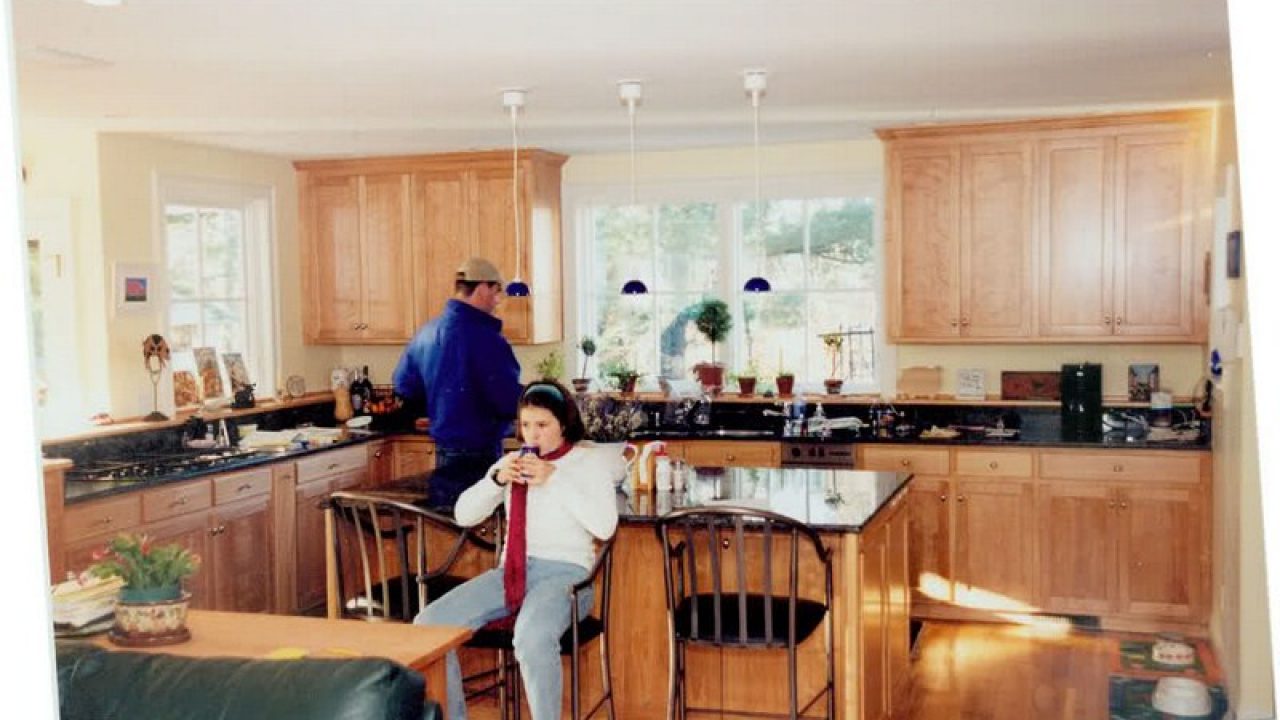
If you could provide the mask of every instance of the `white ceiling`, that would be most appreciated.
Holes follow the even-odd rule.
[[[22,121],[86,123],[100,129],[156,133],[196,142],[302,158],[509,147],[511,126],[499,100],[501,88],[527,87],[530,99],[521,122],[522,143],[568,153],[626,150],[627,115],[617,98],[617,80],[641,79],[646,93],[636,119],[639,150],[750,144],[752,118],[740,75],[745,68],[764,68],[770,84],[761,109],[762,143],[866,138],[874,127],[932,120],[961,120],[1178,106],[1227,100],[1231,92],[1226,0],[851,0],[841,2],[769,0],[522,0],[128,0],[119,8],[94,7],[79,0],[12,0]]]

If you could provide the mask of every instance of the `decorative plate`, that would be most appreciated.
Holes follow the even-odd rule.
[[[301,398],[305,393],[305,382],[303,377],[296,375],[290,375],[286,381],[286,391],[291,398]]]

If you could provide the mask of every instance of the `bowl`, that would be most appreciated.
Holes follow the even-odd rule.
[[[1194,679],[1183,677],[1161,677],[1157,683],[1152,696],[1152,705],[1156,710],[1180,716],[1199,717],[1210,715],[1212,709],[1212,705],[1206,684]]]

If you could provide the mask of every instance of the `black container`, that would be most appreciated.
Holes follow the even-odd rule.
[[[1061,414],[1062,436],[1063,440],[1099,440],[1102,435],[1102,384],[1101,380],[1102,366],[1098,364],[1086,363],[1082,364],[1063,364],[1061,371]]]

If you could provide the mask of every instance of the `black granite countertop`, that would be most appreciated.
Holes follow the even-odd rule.
[[[633,434],[632,439],[637,441],[666,440],[769,441],[783,441],[801,443],[909,444],[916,445],[1003,447],[1049,447],[1085,449],[1210,450],[1212,444],[1206,439],[1156,441],[1128,436],[1122,433],[1106,433],[1096,440],[1082,440],[1064,439],[1058,432],[1049,432],[1033,427],[1019,429],[1018,435],[1011,438],[987,437],[983,431],[962,431],[956,438],[942,439],[921,438],[917,429],[908,434],[878,437],[869,432],[835,431],[825,438],[814,436],[800,436],[784,437],[779,433],[764,431],[733,431],[718,433],[714,430],[698,432],[667,430],[655,432],[642,430]]]
[[[912,476],[908,473],[802,468],[691,468],[684,492],[634,493],[618,492],[618,508],[620,523],[652,524],[662,515],[672,510],[685,507],[722,504],[757,508],[774,512],[802,521],[818,530],[859,533],[891,499],[903,491]]]
[[[175,473],[143,479],[137,478],[123,480],[95,481],[66,480],[64,500],[69,505],[121,494],[129,493],[212,475],[242,470],[262,465],[284,461],[318,453],[362,444],[388,436],[378,432],[348,431],[340,438],[331,444],[283,450],[248,451],[214,467]]]

